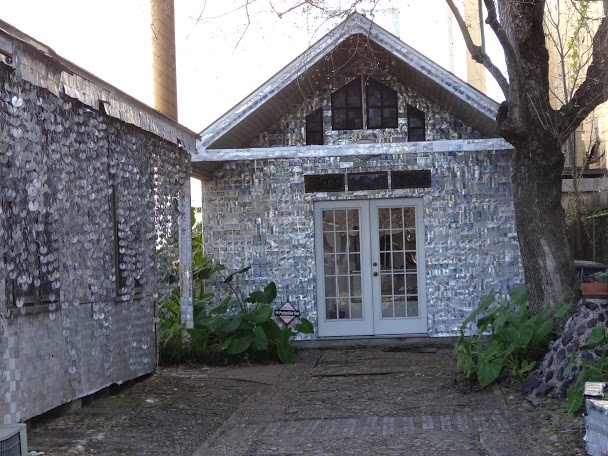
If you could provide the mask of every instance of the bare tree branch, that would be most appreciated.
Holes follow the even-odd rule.
[[[502,73],[494,64],[483,48],[474,44],[468,28],[453,0],[445,0],[452,11],[461,31],[468,49],[473,59],[484,66],[496,80],[504,94],[507,95],[509,88],[509,84],[506,77]]]
[[[563,120],[563,130],[562,134],[567,135],[574,131],[581,122],[600,104],[608,100],[608,90],[606,86],[606,82],[608,78],[608,17],[604,16],[596,32],[593,42],[592,49],[593,61],[588,67],[585,79],[576,91],[569,102],[562,107],[559,112],[560,116]],[[605,7],[608,0],[604,0]]]
[[[502,47],[504,51],[508,66],[516,65],[517,59],[517,55],[502,25],[498,20],[497,13],[497,8],[494,0],[483,0],[488,14],[486,22],[493,31]]]

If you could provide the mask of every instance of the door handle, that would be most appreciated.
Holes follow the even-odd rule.
[[[376,271],[374,271],[373,274],[373,276],[376,276],[374,277],[378,276],[378,272]]]

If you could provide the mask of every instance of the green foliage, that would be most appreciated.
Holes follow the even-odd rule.
[[[594,350],[598,356],[597,359],[582,359],[579,372],[574,383],[567,389],[567,408],[568,412],[573,413],[577,412],[584,404],[584,388],[585,382],[608,382],[608,338],[605,328],[596,325],[591,331],[585,343],[580,348],[584,350]],[[578,360],[578,354],[574,353],[564,372],[564,377],[568,376],[572,371]]]
[[[223,277],[223,282],[227,289],[226,295],[217,306],[215,294],[205,292],[205,282],[215,274],[222,274],[225,269],[222,265],[216,264],[208,257],[204,256],[200,224],[195,224],[193,219],[192,241],[193,255],[192,273],[193,281],[194,328],[186,330],[181,321],[180,294],[177,280],[170,281],[172,287],[167,295],[159,299],[159,333],[161,362],[173,363],[190,362],[217,363],[234,363],[269,359],[289,363],[297,362],[298,358],[290,339],[298,333],[309,334],[314,332],[313,326],[305,317],[292,329],[280,326],[273,319],[273,310],[271,306],[277,295],[277,290],[274,282],[269,283],[264,289],[251,292],[248,296],[242,297],[236,279],[251,268],[244,268]],[[179,270],[170,272],[169,277],[179,277]]]
[[[524,285],[509,290],[510,302],[499,298],[493,290],[483,298],[479,306],[463,323],[460,330],[460,335],[455,347],[457,362],[457,369],[466,379],[476,378],[480,385],[484,387],[494,382],[505,369],[512,380],[521,381],[536,366],[536,362],[542,358],[559,323],[572,307],[569,303],[556,309],[547,309],[532,318],[528,312],[528,303]],[[476,333],[470,337],[465,335],[466,328],[476,320]]]
[[[224,299],[220,305],[213,309],[205,325],[211,329],[216,339],[210,346],[210,350],[222,357],[233,358],[232,361],[258,360],[262,354],[262,358],[277,359],[284,363],[293,363],[299,361],[291,340],[298,332],[308,334],[314,331],[312,324],[304,318],[293,330],[287,327],[280,327],[273,319],[272,303],[276,298],[277,292],[275,282],[270,282],[264,289],[251,292],[246,298],[242,298],[234,282],[234,278],[250,269],[244,268],[225,277],[224,282],[231,290],[230,295]]]

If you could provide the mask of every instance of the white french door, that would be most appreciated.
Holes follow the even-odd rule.
[[[335,201],[317,202],[314,206],[319,336],[331,336],[413,334],[427,333],[427,326],[424,258],[424,233],[422,211],[422,199],[398,199]]]

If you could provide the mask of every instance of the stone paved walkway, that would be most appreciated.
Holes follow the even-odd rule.
[[[534,409],[517,395],[494,388],[473,391],[455,383],[451,349],[441,348],[434,353],[386,352],[380,347],[370,348],[302,351],[302,363],[289,366],[276,365],[229,368],[168,368],[114,397],[103,399],[71,415],[45,423],[30,432],[30,446],[39,448],[48,456],[72,454],[237,456],[328,455],[584,455],[582,419],[551,410]],[[61,442],[61,429],[71,430]]]

